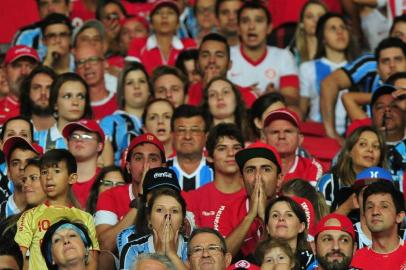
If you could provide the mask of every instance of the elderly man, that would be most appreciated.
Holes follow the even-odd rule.
[[[301,178],[309,181],[312,185],[316,185],[316,181],[322,174],[322,167],[316,160],[302,157],[297,155],[297,151],[303,140],[303,137],[300,131],[300,121],[296,113],[288,109],[280,109],[272,112],[267,116],[264,122],[264,134],[266,143],[276,148],[282,160],[281,166],[285,181],[295,178]]]
[[[209,228],[200,228],[194,230],[191,235],[189,239],[188,248],[188,263],[191,270],[201,270],[205,269],[218,270],[224,270],[230,265],[232,257],[230,253],[227,250],[226,242],[219,232],[213,229]]]

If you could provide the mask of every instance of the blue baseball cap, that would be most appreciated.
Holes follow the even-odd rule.
[[[371,184],[372,183],[381,180],[393,182],[393,179],[391,173],[385,169],[384,169],[380,167],[370,167],[366,169],[357,174],[356,179],[353,185],[351,187],[356,188]]]

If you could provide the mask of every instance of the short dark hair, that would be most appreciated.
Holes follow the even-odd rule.
[[[272,18],[271,14],[265,5],[259,0],[252,0],[248,1],[245,1],[244,3],[238,11],[237,18],[238,24],[240,24],[241,15],[244,10],[247,9],[256,9],[263,10],[267,18],[267,21],[268,25],[272,23]]]
[[[181,71],[182,71],[185,76],[187,77],[188,73],[187,72],[186,67],[184,62],[192,60],[195,61],[195,64],[198,60],[198,50],[194,48],[192,49],[188,49],[181,51],[176,60],[175,66]]]
[[[179,118],[191,118],[197,116],[201,117],[204,121],[205,125],[205,132],[207,132],[208,128],[208,126],[206,120],[203,116],[202,112],[200,108],[192,105],[183,104],[181,105],[175,109],[174,113],[171,119],[171,130],[174,131],[174,125],[175,121]]]
[[[205,233],[207,233],[215,235],[220,241],[221,246],[223,250],[223,253],[227,253],[227,247],[226,242],[223,236],[216,230],[212,228],[206,227],[200,227],[202,228],[197,228],[193,230],[189,238],[189,240],[187,244],[188,256],[190,256],[191,247],[190,244],[193,238],[200,234]]]
[[[397,189],[395,187],[392,182],[386,181],[377,181],[367,186],[363,194],[363,207],[365,212],[365,205],[367,200],[369,196],[376,194],[389,194],[392,198],[396,211],[397,215],[401,212],[405,212],[405,201],[402,192],[401,192]]]
[[[79,75],[75,73],[71,72],[67,72],[59,75],[57,77],[54,81],[51,87],[50,95],[49,100],[49,105],[51,109],[54,114],[56,113],[55,106],[59,93],[60,89],[63,85],[65,83],[70,81],[77,82],[81,83],[85,87],[86,91],[85,96],[85,102],[84,115],[81,117],[84,118],[91,119],[93,114],[92,109],[90,103],[90,98],[89,87],[85,80]]]
[[[388,79],[386,81],[387,84],[393,85],[395,84],[397,80],[402,79],[406,79],[406,72],[399,72],[395,73],[388,77]]]
[[[16,120],[21,120],[27,122],[29,125],[31,134],[31,138],[29,138],[32,142],[34,134],[34,130],[32,122],[27,118],[23,116],[16,116],[10,118],[5,121],[1,129],[0,135],[0,139],[3,140],[4,138],[5,133],[7,129],[8,124],[13,121]]]
[[[46,28],[51,25],[58,24],[63,24],[67,26],[71,34],[72,32],[72,27],[70,19],[66,16],[62,14],[56,13],[52,13],[48,15],[41,21],[40,25],[41,31],[41,32],[44,37],[46,29]]]
[[[244,1],[242,0],[216,0],[215,7],[215,14],[217,18],[219,17],[220,13],[220,7],[222,3],[230,1],[238,1],[242,3],[244,3]]]
[[[394,37],[389,37],[387,38],[382,40],[378,45],[375,50],[375,57],[378,64],[379,66],[379,61],[380,53],[384,50],[390,48],[397,48],[401,49],[404,56],[406,57],[406,45],[401,39]]]
[[[14,240],[6,238],[1,238],[0,241],[1,245],[0,246],[0,256],[8,256],[13,257],[13,258],[16,262],[20,270],[24,269],[23,268],[23,256],[21,251],[18,245]]]
[[[222,35],[218,33],[213,32],[204,36],[200,44],[199,49],[199,53],[200,53],[202,46],[205,42],[210,41],[216,41],[224,44],[225,45],[228,58],[229,60],[230,58],[230,47],[226,38]]]
[[[20,94],[20,114],[28,118],[31,118],[32,114],[32,109],[30,97],[30,93],[31,85],[32,81],[36,75],[41,74],[45,74],[49,76],[54,82],[57,76],[57,75],[54,71],[54,70],[46,66],[40,65],[33,69],[32,71],[22,82]]]
[[[393,33],[394,27],[395,27],[397,23],[406,23],[406,14],[401,14],[403,15],[396,16],[394,19],[389,32],[391,36],[393,34],[392,31]]]
[[[122,13],[123,13],[126,18],[127,16],[127,12],[121,1],[117,0],[100,0],[96,8],[96,18],[97,20],[101,20],[103,18],[104,14],[103,15],[104,9],[104,7],[111,3],[117,5]]]
[[[244,139],[242,134],[240,130],[235,124],[229,123],[220,123],[210,130],[206,142],[206,149],[208,152],[208,156],[213,158],[213,154],[216,146],[220,139],[226,137],[234,139],[238,141],[241,145],[241,147],[244,147]]]
[[[160,65],[162,66],[159,66],[153,70],[151,82],[152,82],[153,94],[155,97],[155,91],[154,87],[155,83],[161,76],[168,75],[172,75],[178,78],[183,84],[183,89],[184,95],[187,95],[188,89],[188,79],[186,75],[179,69],[173,66],[164,65]]]
[[[52,149],[48,151],[41,157],[40,162],[40,167],[41,169],[55,166],[60,162],[64,161],[65,162],[67,167],[68,173],[70,175],[74,173],[77,173],[77,165],[76,161],[74,157],[68,150],[64,149]]]

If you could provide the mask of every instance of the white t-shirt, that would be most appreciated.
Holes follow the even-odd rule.
[[[245,55],[242,51],[242,46],[231,47],[230,54],[232,66],[227,75],[228,79],[237,85],[243,87],[249,87],[256,84],[263,93],[271,82],[276,90],[282,87],[290,86],[289,78],[295,77],[297,80],[298,73],[294,58],[291,53],[287,50],[274,47],[268,46],[264,56],[259,61],[254,62]],[[287,79],[281,83],[281,79]]]

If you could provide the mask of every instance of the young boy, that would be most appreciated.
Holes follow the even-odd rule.
[[[73,221],[79,221],[83,223],[89,231],[93,246],[93,250],[90,251],[87,269],[97,269],[97,253],[99,246],[97,240],[92,215],[72,206],[77,203],[71,190],[71,185],[75,183],[77,179],[77,167],[75,159],[70,152],[64,149],[53,149],[44,154],[40,161],[41,177],[41,184],[47,196],[47,200],[42,204],[23,213],[17,224],[17,233],[14,239],[19,245],[24,256],[29,249],[29,261],[26,256],[24,263],[29,265],[29,269],[47,269],[45,262],[41,254],[40,245],[43,237],[48,228],[53,224],[64,218]]]

